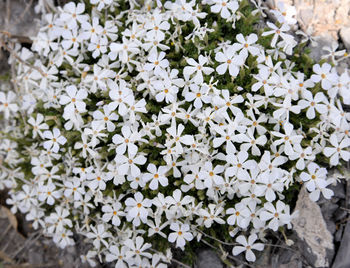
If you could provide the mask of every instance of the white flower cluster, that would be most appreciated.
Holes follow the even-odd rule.
[[[317,64],[308,70],[298,63],[291,61],[297,43],[288,31],[296,22],[292,8],[275,10],[276,24],[268,23],[269,30],[258,32],[246,24],[259,17],[247,0],[157,1],[146,1],[142,6],[136,1],[90,0],[67,4],[56,13],[45,15],[43,25],[30,50],[17,48],[19,57],[30,64],[17,63],[17,93],[3,89],[0,93],[0,111],[7,124],[0,136],[0,188],[12,187],[8,201],[14,213],[18,210],[33,222],[33,228],[42,228],[61,247],[74,244],[73,232],[85,235],[95,246],[83,258],[93,265],[96,256],[102,261],[115,262],[117,267],[164,267],[171,259],[166,240],[183,250],[189,240],[211,239],[206,233],[208,228],[218,229],[218,235],[238,235],[232,253],[236,255],[245,252],[247,261],[255,261],[253,250],[263,251],[263,244],[254,242],[263,239],[269,229],[276,231],[283,226],[291,227],[290,205],[283,201],[290,187],[298,188],[303,181],[313,201],[319,200],[320,194],[329,199],[334,193],[326,187],[334,180],[327,178],[327,167],[340,165],[350,159],[350,114],[343,110],[343,104],[350,105],[350,78],[347,71],[339,75],[329,63]]]

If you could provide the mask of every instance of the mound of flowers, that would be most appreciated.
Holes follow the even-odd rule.
[[[236,255],[243,253],[247,261],[255,261],[257,252],[262,251],[270,232],[292,227],[291,203],[303,183],[309,192],[311,200],[317,201],[322,195],[329,200],[334,193],[327,187],[336,180],[326,175],[331,167],[339,167],[350,159],[350,115],[343,110],[344,104],[350,105],[350,80],[347,70],[339,74],[333,65],[324,61],[315,65],[305,53],[306,42],[297,42],[289,29],[296,23],[294,9],[281,5],[273,12],[277,22],[268,22],[265,29],[258,28],[258,23],[264,15],[260,2],[243,0],[139,1],[86,0],[67,3],[64,7],[43,15],[42,26],[31,48],[13,47],[18,56],[9,58],[16,66],[13,89],[2,87],[0,94],[0,115],[5,123],[0,135],[0,188],[11,188],[9,202],[12,212],[23,212],[35,228],[40,228],[62,248],[74,244],[74,232],[84,236],[93,246],[82,258],[94,266],[97,257],[101,262],[115,262],[115,267],[165,267],[172,259],[171,248],[179,248],[189,253],[194,243],[206,242]]]

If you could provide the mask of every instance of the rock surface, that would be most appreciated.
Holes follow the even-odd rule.
[[[312,32],[312,35],[319,44],[316,48],[312,48],[312,51],[310,55],[314,60],[319,61],[322,55],[327,54],[323,49],[324,45],[330,47],[333,42],[339,42],[339,37],[347,49],[350,50],[350,0],[275,0],[267,0],[268,5],[276,8],[275,4],[281,1],[286,4],[295,6],[297,13],[296,18],[301,29],[305,32]]]
[[[320,208],[317,203],[310,200],[309,195],[305,188],[303,187],[299,194],[295,210],[299,211],[299,216],[293,219],[292,223],[294,229],[301,241],[305,242],[305,249],[302,253],[309,263],[313,263],[315,267],[329,267],[334,253],[333,236],[327,228],[326,222],[324,220]]]
[[[332,267],[335,268],[346,268],[350,267],[350,257],[349,259],[350,253],[350,221],[348,221],[345,228],[342,241],[336,257]]]
[[[208,249],[204,250],[202,250],[198,253],[197,258],[196,265],[195,263],[195,268],[223,268],[224,266],[219,257],[216,253],[215,251]]]
[[[9,1],[0,1],[0,30],[8,32],[13,36],[30,37],[35,36],[38,31],[38,24],[36,19],[40,17],[34,12],[32,1],[20,0],[13,0]]]
[[[343,27],[340,31],[340,36],[345,47],[349,50],[350,50],[350,27]]]

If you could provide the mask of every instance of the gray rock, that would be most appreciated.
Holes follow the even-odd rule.
[[[340,225],[340,226],[336,232],[334,236],[334,240],[337,242],[340,242],[342,240],[344,229],[344,225]]]
[[[339,33],[342,41],[345,47],[349,50],[350,50],[350,27],[343,27],[340,31]]]
[[[347,223],[344,231],[342,240],[334,262],[332,267],[335,268],[346,268],[350,267],[350,221],[347,222]]]
[[[43,254],[34,247],[30,249],[29,248],[28,257],[28,262],[32,264],[38,264],[45,263]]]
[[[299,11],[299,15],[301,22],[305,25],[310,25],[312,21],[313,17],[313,10],[310,8],[306,9],[302,9]]]
[[[331,184],[328,188],[332,190],[334,193],[334,197],[340,198],[341,199],[345,199],[346,195],[345,194],[345,185],[342,181],[335,184],[336,185]],[[329,174],[333,174],[335,173],[331,173]]]
[[[325,46],[331,47],[331,46],[334,41],[334,40],[331,35],[327,34],[328,33],[323,33],[322,35],[314,37],[314,38],[317,43],[317,47],[311,47],[310,57],[316,61],[316,62],[320,61],[322,56],[328,53],[322,49]]]
[[[347,217],[348,212],[343,209],[339,208],[339,210],[338,208],[334,214],[334,220],[337,222],[342,220],[345,219],[346,215]]]
[[[3,50],[0,50],[0,76],[5,75],[8,71],[9,73],[10,67],[7,62],[7,56]]]
[[[323,198],[324,201],[320,206],[322,212],[323,220],[325,221],[327,229],[328,229],[331,234],[334,234],[336,230],[336,226],[334,220],[334,213],[339,209],[339,205],[333,201],[338,201],[334,199],[328,200],[327,200]]]
[[[301,257],[297,254],[293,254],[289,261],[281,263],[279,263],[274,267],[272,268],[292,268],[290,267],[297,268],[301,268],[303,267],[303,263]]]
[[[271,268],[288,268],[292,267],[299,268],[303,267],[303,258],[300,252],[302,252],[294,250],[299,246],[298,243],[298,238],[294,231],[293,233],[290,237],[289,235],[288,238],[296,242],[292,248],[288,249],[279,249],[277,253],[273,254],[271,257]],[[265,267],[261,267],[261,268],[265,268],[268,266],[263,266]]]
[[[329,267],[330,263],[333,258],[334,252],[333,237],[331,233],[327,228],[327,225],[322,215],[321,210],[318,204],[310,200],[309,195],[304,186],[299,194],[295,210],[299,212],[299,216],[292,220],[293,227],[299,238],[297,242],[301,252],[308,262],[315,267]]]
[[[203,250],[202,250],[198,253],[197,260],[195,266],[195,268],[223,268],[224,266],[219,257],[216,253],[215,251],[207,249]]]
[[[31,37],[36,35],[38,31],[38,24],[35,19],[40,17],[34,12],[34,0],[30,6],[31,1],[21,0],[12,0],[10,1],[0,1],[0,29],[9,32],[12,36]],[[7,6],[7,2],[9,2],[9,6]]]

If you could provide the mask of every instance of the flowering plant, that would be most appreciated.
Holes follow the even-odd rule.
[[[85,236],[94,245],[83,258],[93,265],[97,256],[100,261],[115,262],[115,267],[165,267],[171,260],[171,246],[190,250],[189,242],[209,240],[215,244],[232,245],[232,255],[243,253],[248,261],[256,261],[255,252],[263,250],[267,232],[291,226],[290,197],[304,182],[312,200],[317,201],[321,194],[328,199],[334,194],[328,187],[335,179],[327,177],[327,167],[339,167],[350,158],[349,114],[343,110],[343,104],[350,105],[350,80],[347,70],[341,74],[325,60],[315,65],[305,53],[305,42],[297,43],[289,31],[295,22],[293,9],[282,6],[272,12],[277,19],[275,24],[268,22],[266,29],[258,29],[257,24],[263,11],[259,1],[237,0],[217,0],[135,1],[88,0],[71,2],[51,13],[44,14],[42,28],[35,38],[31,49],[14,47],[18,56],[9,58],[16,66],[15,91],[4,87],[0,93],[0,114],[5,121],[0,137],[0,188],[12,188],[8,202],[14,213],[18,210],[33,222],[33,228],[41,228],[61,247],[74,244],[73,232]]]

